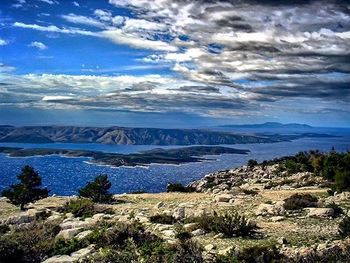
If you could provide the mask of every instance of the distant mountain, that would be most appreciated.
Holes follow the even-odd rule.
[[[57,126],[28,126],[22,127],[0,126],[0,142],[35,143],[48,143],[52,142],[75,143],[95,143],[112,144],[135,145],[209,145],[247,143],[267,143],[283,141],[283,138],[276,138],[254,135],[245,135],[226,132],[191,129],[173,129],[141,128],[111,127],[107,128],[93,127]]]
[[[253,124],[233,125],[223,125],[219,127],[236,128],[245,128],[258,129],[265,128],[284,129],[282,128],[291,129],[312,129],[313,127],[309,125],[305,124],[292,123],[284,124],[277,122],[264,122],[266,123],[258,124]]]

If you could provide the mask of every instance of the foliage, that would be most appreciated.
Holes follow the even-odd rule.
[[[253,159],[249,159],[247,163],[247,166],[250,168],[254,168],[257,164],[258,166],[258,162],[257,161]]]
[[[343,209],[337,204],[333,202],[326,205],[327,208],[332,208],[334,211],[333,218],[334,218],[338,217],[344,213]]]
[[[94,205],[93,201],[89,200],[91,199],[83,198],[79,198],[75,200],[71,200],[70,202],[66,203],[64,207],[61,210],[61,212],[71,213],[76,217],[81,217],[85,218],[90,217],[94,214],[95,214]]]
[[[10,231],[10,227],[8,225],[4,224],[0,224],[0,235],[4,234]]]
[[[154,223],[163,224],[168,224],[170,225],[176,223],[176,219],[173,216],[165,214],[157,214],[150,217],[150,222]]]
[[[184,186],[182,184],[178,183],[169,183],[167,186],[167,192],[183,192],[187,193],[189,192],[193,192],[196,190],[190,187]]]
[[[33,168],[29,166],[23,166],[21,173],[17,177],[20,183],[11,185],[10,187],[2,192],[2,196],[7,197],[12,203],[16,205],[20,205],[21,210],[24,210],[24,207],[27,203],[35,201],[48,196],[49,190],[46,188],[40,188],[41,184],[42,186],[41,178],[37,172]]]
[[[112,194],[109,193],[109,189],[111,188],[111,183],[108,179],[107,175],[98,175],[92,182],[88,182],[87,185],[79,190],[79,196],[92,199],[94,202],[103,203],[107,203],[112,201]]]
[[[289,197],[284,200],[284,208],[288,210],[298,210],[307,207],[311,207],[316,206],[318,200],[317,197],[315,197],[309,194],[302,194],[296,193]]]
[[[275,246],[267,245],[255,245],[257,246],[247,247],[237,252],[233,249],[225,255],[218,255],[216,258],[215,263],[264,263],[281,262],[283,257]]]
[[[203,262],[201,255],[201,248],[195,243],[189,240],[183,240],[174,245],[167,244],[160,238],[144,229],[141,224],[136,222],[129,224],[123,223],[119,223],[108,228],[105,228],[92,234],[88,238],[94,238],[93,242],[96,243],[99,252],[85,262],[147,262],[151,263],[162,262],[166,263],[169,262]]]
[[[19,229],[16,229],[9,232],[6,235],[0,236],[0,262],[4,263],[11,262],[27,262],[31,263],[42,262],[46,257],[50,256],[53,252],[53,248],[55,237],[58,233],[60,229],[58,224],[52,223],[31,223]]]
[[[232,211],[226,211],[226,212],[219,214],[215,212],[211,216],[204,215],[200,217],[194,218],[193,221],[198,223],[203,230],[210,232],[222,233],[225,237],[239,237],[237,236],[246,237],[252,237],[256,235],[258,227],[250,221],[246,219],[244,215],[240,215],[236,212]]]
[[[176,229],[175,227],[176,233],[175,238],[176,238],[183,242],[192,238],[192,234],[188,231],[184,229],[182,225],[176,225]]]
[[[52,254],[55,255],[68,255],[82,248],[87,246],[89,244],[84,240],[79,240],[75,238],[67,240],[66,240],[62,238],[57,238],[59,239],[56,239],[53,246],[53,250]]]
[[[345,237],[350,236],[350,217],[348,216],[346,216],[339,224],[339,230],[338,228],[340,236]]]

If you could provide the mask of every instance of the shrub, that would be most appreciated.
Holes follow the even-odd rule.
[[[37,172],[33,168],[29,166],[25,166],[17,177],[20,182],[19,184],[13,184],[7,189],[2,192],[2,196],[7,197],[10,201],[12,203],[16,205],[20,205],[20,209],[24,211],[24,208],[27,203],[35,201],[48,196],[49,190],[46,188],[40,188],[42,183],[41,178]]]
[[[64,238],[60,238],[54,241],[53,250],[52,254],[55,255],[68,255],[82,248],[87,246],[89,244],[82,240],[78,240],[75,238],[67,240],[63,239]]]
[[[70,201],[65,205],[61,211],[62,212],[71,213],[76,217],[84,217],[82,218],[90,217],[95,213],[94,208],[94,204],[90,199],[84,198],[78,198],[80,199]]]
[[[237,252],[233,249],[225,255],[217,255],[215,263],[262,263],[279,262],[283,259],[283,255],[280,254],[278,250],[275,246],[263,245],[264,246],[258,245],[256,246],[248,247],[241,250]]]
[[[190,187],[184,186],[182,184],[178,183],[169,183],[167,186],[167,192],[193,192],[196,190]]]
[[[176,219],[173,216],[165,214],[158,214],[150,217],[150,222],[155,223],[164,224],[168,224],[170,225],[176,223]]]
[[[254,168],[257,164],[258,166],[258,162],[256,160],[252,159],[250,159],[249,161],[248,159],[247,166],[250,168]]]
[[[343,210],[339,205],[334,203],[335,202],[333,202],[329,204],[328,203],[326,207],[328,208],[332,208],[334,211],[333,218],[335,218],[341,215],[342,213],[343,215]]]
[[[2,235],[10,231],[10,227],[9,226],[4,224],[0,224],[0,235]]]
[[[207,216],[203,216],[195,218],[194,221],[198,223],[202,229],[206,231],[210,231],[224,234],[224,236],[229,237],[239,237],[237,236],[246,237],[253,237],[257,232],[258,227],[250,222],[242,215],[240,215],[236,212],[231,211],[227,211],[221,214],[217,214],[215,211],[213,215]]]
[[[184,229],[182,225],[177,225],[175,229],[176,230],[176,234],[175,237],[181,241],[183,242],[192,238],[192,234],[188,231]]]
[[[108,179],[107,175],[98,175],[92,182],[88,182],[87,185],[79,190],[79,196],[92,199],[95,202],[103,203],[107,203],[112,201],[112,196],[113,195],[108,192],[111,186],[111,182]]]
[[[300,194],[296,193],[298,194],[293,194],[293,195],[284,200],[284,208],[288,210],[298,210],[307,207],[312,207],[317,205],[317,201],[318,201],[317,197],[315,197],[309,194]]]
[[[334,179],[334,187],[333,187],[335,191],[340,192],[345,191],[349,191],[350,189],[350,171],[348,170],[344,170],[346,171],[336,171]]]
[[[56,236],[60,230],[58,224],[52,223],[31,223],[22,228],[10,231],[6,235],[0,236],[0,262],[4,263],[9,262],[27,262],[32,263],[41,262],[53,253],[53,247],[54,241]]]
[[[339,224],[338,229],[340,236],[345,237],[350,236],[350,217],[346,216]]]
[[[258,193],[258,191],[251,189],[244,189],[242,190],[244,194],[249,195],[257,195]]]

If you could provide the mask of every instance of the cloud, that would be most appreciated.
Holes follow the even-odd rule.
[[[40,50],[45,50],[49,48],[44,44],[44,43],[36,41],[32,42],[27,46],[30,47],[34,47]]]
[[[38,0],[38,1],[46,3],[50,5],[59,4],[59,2],[55,0]]]
[[[77,7],[80,7],[80,5],[77,1],[73,1],[72,4]]]
[[[61,17],[67,21],[76,24],[80,24],[97,27],[102,28],[106,27],[105,26],[104,24],[99,21],[95,19],[80,15],[76,15],[76,14],[71,13],[67,15],[62,15]]]
[[[3,46],[8,45],[8,41],[0,38],[0,46]]]

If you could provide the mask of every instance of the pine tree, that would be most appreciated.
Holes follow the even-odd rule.
[[[111,186],[111,182],[108,179],[107,175],[98,175],[92,182],[88,182],[87,185],[79,190],[79,196],[92,199],[94,202],[105,203],[109,202],[112,200],[112,196],[113,195],[108,192]]]
[[[35,201],[48,196],[49,190],[46,188],[40,188],[41,184],[42,186],[41,178],[37,172],[33,168],[29,166],[23,167],[21,173],[17,177],[20,183],[11,185],[10,187],[2,192],[2,196],[7,197],[12,203],[16,205],[20,205],[20,209],[24,211],[24,208],[27,203]]]

